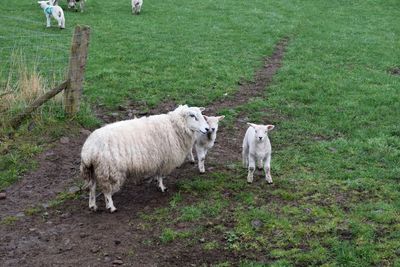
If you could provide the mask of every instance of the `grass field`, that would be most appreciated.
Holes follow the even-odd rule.
[[[271,137],[274,153],[272,159],[272,174],[277,187],[269,187],[265,184],[246,185],[244,171],[237,166],[232,171],[212,173],[179,183],[179,191],[164,208],[142,216],[145,221],[166,221],[160,240],[165,246],[183,240],[188,242],[205,237],[204,250],[225,250],[249,254],[249,260],[242,261],[242,266],[263,266],[262,260],[274,266],[310,265],[365,266],[400,266],[400,125],[400,76],[390,74],[391,69],[400,67],[400,29],[397,22],[400,15],[400,6],[397,0],[380,1],[266,0],[236,1],[232,0],[210,1],[179,0],[171,1],[145,1],[142,15],[131,16],[129,1],[102,2],[89,0],[85,13],[66,12],[67,30],[45,29],[45,17],[34,2],[21,1],[1,8],[0,47],[12,47],[16,42],[30,44],[34,47],[43,47],[47,40],[36,36],[50,33],[51,44],[59,43],[68,50],[74,23],[86,24],[92,27],[89,60],[86,72],[83,110],[74,122],[66,119],[60,108],[53,108],[32,133],[26,130],[26,125],[18,132],[16,140],[4,139],[1,144],[0,175],[0,188],[4,188],[22,172],[28,159],[41,150],[46,141],[36,142],[43,131],[49,128],[49,139],[57,138],[66,131],[62,125],[82,124],[93,128],[96,123],[89,108],[101,104],[111,111],[129,101],[145,103],[151,108],[165,101],[206,106],[237,90],[239,79],[251,79],[254,72],[262,63],[262,58],[271,54],[274,46],[281,38],[288,37],[289,41],[281,68],[263,98],[257,98],[238,108],[253,121],[262,122],[273,114],[282,119],[274,121],[277,127]],[[231,227],[217,225],[207,228],[195,228],[197,222],[211,220],[216,217],[233,222]],[[183,222],[192,225],[193,232],[179,233],[176,225]],[[0,61],[8,61],[7,50],[2,48]],[[34,56],[35,51],[28,48],[22,50],[28,56]],[[228,258],[218,266],[231,266]],[[235,112],[229,112],[230,120],[235,119]],[[60,57],[68,58],[64,50]],[[259,112],[270,109],[271,114]],[[230,197],[223,197],[228,189]]]

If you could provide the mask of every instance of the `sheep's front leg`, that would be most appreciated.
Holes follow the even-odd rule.
[[[51,27],[50,19],[51,21],[50,15],[46,14],[46,18],[47,22],[46,20],[46,26],[47,28]]]
[[[163,177],[159,176],[156,177],[156,178],[159,184],[158,183],[159,189],[162,191],[160,192],[164,192],[168,189],[164,186],[163,181]]]
[[[110,193],[104,193],[106,205],[106,209],[108,209],[111,213],[116,211],[116,209],[113,203],[112,196],[112,194]]]
[[[252,183],[253,181],[253,177],[255,169],[255,162],[254,158],[250,155],[248,159],[248,172],[247,181],[248,183]]]
[[[265,161],[264,168],[266,180],[268,184],[272,184],[273,182],[270,172],[270,168],[271,154],[268,154]]]
[[[97,182],[91,181],[89,185],[89,209],[93,211],[95,211],[97,210],[96,199],[96,183]]]
[[[196,146],[196,152],[198,160],[198,166],[200,173],[205,173],[205,168],[204,164],[206,155],[207,153],[207,149],[200,146]]]

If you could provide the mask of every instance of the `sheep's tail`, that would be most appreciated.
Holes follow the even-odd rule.
[[[91,187],[96,183],[94,175],[94,168],[92,164],[88,165],[87,165],[82,161],[81,160],[80,171],[82,179],[84,179],[85,183],[83,188],[86,189]]]

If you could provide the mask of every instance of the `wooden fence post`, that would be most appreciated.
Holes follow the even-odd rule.
[[[82,89],[84,77],[84,73],[86,65],[89,41],[90,32],[90,28],[88,26],[84,26],[78,25],[75,29],[72,41],[70,58],[69,65],[68,75],[67,79],[68,83],[67,87],[64,91],[64,104],[66,113],[71,116],[75,114],[79,111],[82,94]]]

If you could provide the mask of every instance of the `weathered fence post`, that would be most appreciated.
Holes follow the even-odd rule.
[[[87,26],[83,26],[79,25],[75,27],[71,48],[71,51],[69,65],[68,75],[67,79],[68,83],[67,87],[64,91],[64,100],[65,110],[67,114],[71,116],[75,114],[79,111],[82,94],[82,90],[84,77],[84,73],[87,59],[88,46],[89,44],[90,28]]]

